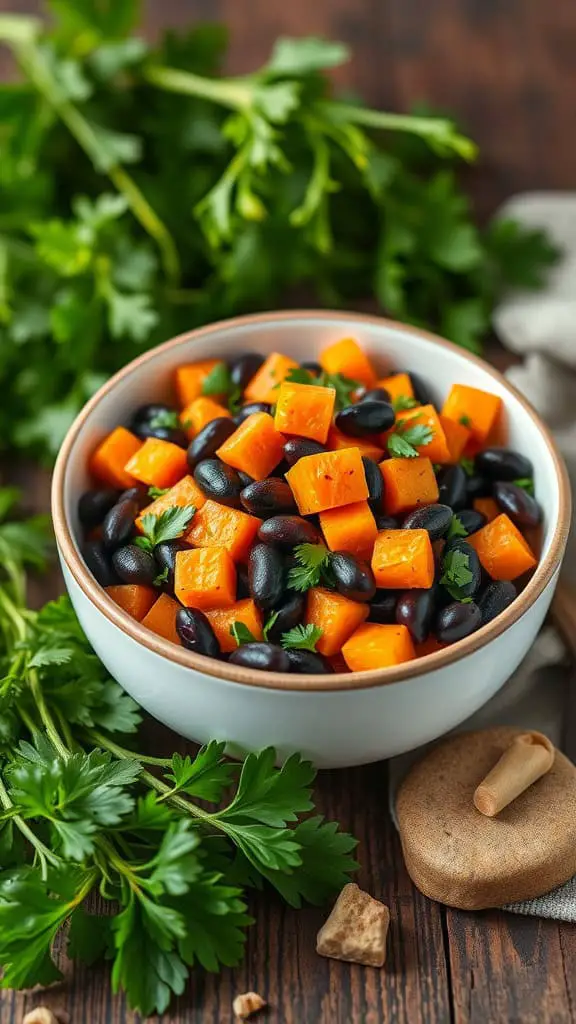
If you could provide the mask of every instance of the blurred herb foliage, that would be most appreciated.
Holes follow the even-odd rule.
[[[495,303],[506,287],[537,287],[556,254],[543,235],[504,221],[479,232],[454,173],[452,162],[475,158],[475,147],[446,117],[388,114],[334,98],[328,72],[350,58],[345,45],[311,38],[278,40],[269,61],[254,74],[234,79],[218,76],[227,43],[224,27],[212,25],[177,34],[169,31],[153,48],[134,33],[140,14],[138,0],[50,0],[51,26],[25,16],[0,15],[0,43],[9,46],[20,74],[0,88],[0,444],[50,459],[78,408],[110,373],[144,350],[178,332],[237,312],[274,307],[302,285],[318,304],[337,306],[372,297],[388,315],[437,330],[476,352]]]

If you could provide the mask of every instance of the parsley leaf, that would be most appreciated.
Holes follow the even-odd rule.
[[[166,776],[174,785],[174,792],[181,791],[191,796],[208,801],[217,802],[221,799],[223,792],[235,776],[237,771],[237,765],[223,760],[226,742],[212,741],[199,750],[194,759],[187,755],[183,758],[178,752],[172,756],[171,769]]]
[[[174,410],[164,409],[166,410],[160,410],[150,419],[149,424],[153,429],[160,428],[176,429],[180,426],[178,413]]]
[[[352,394],[362,387],[361,382],[346,377],[339,373],[331,374],[323,370],[318,376],[314,376],[311,372],[301,367],[293,367],[288,370],[285,381],[330,388],[336,392],[335,399],[335,410],[339,411],[352,404]]]
[[[397,421],[392,434],[388,437],[387,444],[388,451],[392,457],[413,458],[419,455],[417,448],[429,445],[434,435],[432,429],[426,425],[415,423],[419,415],[401,421]]]
[[[528,494],[534,498],[534,480],[531,478],[519,478],[512,481],[516,486],[524,490]]]
[[[443,573],[440,579],[440,583],[445,586],[448,591],[455,600],[460,601],[464,600],[465,596],[461,594],[461,589],[473,581],[473,574],[469,567],[469,555],[457,549],[451,549],[444,557],[442,565]]]
[[[467,457],[461,458],[459,463],[464,470],[467,476],[472,476],[474,473],[474,460]]]
[[[457,514],[453,514],[445,539],[450,540],[459,537],[464,537],[468,536],[468,533],[464,527],[458,515]]]
[[[400,395],[392,399],[392,405],[395,412],[410,409],[416,407],[420,404],[417,399],[410,396]]]
[[[154,586],[160,586],[168,581],[169,573],[168,567],[165,567],[161,572],[156,575],[153,582]]]
[[[256,639],[246,625],[239,621],[234,621],[230,627],[230,633],[236,642],[237,646],[249,643],[256,642]]]
[[[281,641],[281,645],[286,649],[303,649],[315,652],[317,643],[323,634],[322,630],[312,624],[306,625],[298,625],[292,629],[282,634]]]
[[[273,611],[264,625],[263,630],[263,635],[265,640],[268,640],[269,633],[276,623],[279,615],[279,611]]]
[[[223,361],[216,364],[203,381],[202,386],[202,394],[209,396],[217,396],[227,398],[230,411],[236,412],[242,396],[242,389],[233,383],[228,365]]]
[[[466,414],[462,414],[459,418],[458,422],[462,425],[468,428],[472,425],[472,421],[470,417]]]
[[[160,543],[176,539],[182,535],[192,519],[196,511],[195,506],[191,505],[175,505],[165,510],[159,515],[148,513],[142,517],[141,522],[143,535],[136,538],[133,543],[145,550],[152,551],[154,547]]]
[[[323,571],[329,566],[329,552],[324,544],[317,544],[305,543],[294,547],[294,555],[299,565],[289,569],[287,587],[291,589],[302,592],[318,585],[323,575]]]
[[[148,496],[153,499],[156,499],[163,496],[165,494],[171,489],[167,487],[165,488],[161,488],[154,486],[150,486],[148,489]]]

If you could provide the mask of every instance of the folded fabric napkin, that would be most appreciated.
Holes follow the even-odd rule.
[[[562,252],[561,260],[551,273],[546,289],[538,293],[514,295],[503,302],[494,314],[494,328],[503,344],[524,357],[524,361],[508,371],[507,376],[529,399],[551,427],[567,465],[573,490],[576,494],[576,223],[576,193],[527,193],[512,198],[498,212],[497,217],[511,217],[528,226],[545,229]],[[562,740],[562,723],[569,675],[575,671],[566,656],[564,645],[553,628],[545,626],[521,666],[497,695],[478,712],[459,727],[458,731],[506,725],[542,731],[559,747]],[[576,922],[576,877],[564,885],[536,899],[507,905],[505,909],[516,913]],[[389,796],[390,808],[395,824],[395,798],[399,786],[412,764],[424,755],[426,747],[391,760],[389,768]],[[576,530],[572,527],[563,572],[568,582],[576,584]]]

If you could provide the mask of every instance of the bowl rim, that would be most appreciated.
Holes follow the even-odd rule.
[[[379,316],[334,310],[300,310],[251,314],[223,320],[183,333],[144,353],[129,363],[109,379],[84,406],[70,427],[60,448],[52,479],[51,502],[54,531],[61,556],[76,583],[87,598],[106,619],[134,641],[169,661],[230,683],[286,691],[349,691],[402,682],[436,671],[460,661],[497,638],[522,617],[544,591],[560,565],[570,527],[571,497],[567,471],[551,433],[527,399],[495,369],[479,357],[428,331]],[[548,553],[538,564],[533,576],[516,600],[496,618],[468,637],[448,647],[397,666],[361,672],[337,673],[329,675],[295,674],[251,670],[189,651],[154,633],[132,618],[111,599],[90,573],[77,551],[65,511],[64,490],[69,455],[89,416],[99,402],[121,382],[159,354],[219,332],[223,327],[232,328],[267,322],[271,324],[305,319],[330,320],[335,318],[347,324],[385,326],[406,334],[414,335],[448,349],[486,372],[514,397],[533,421],[544,439],[554,467],[559,489],[559,512]]]

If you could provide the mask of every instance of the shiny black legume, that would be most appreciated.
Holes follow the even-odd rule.
[[[251,514],[261,518],[294,513],[298,510],[291,489],[286,481],[276,477],[272,477],[259,481],[255,481],[243,489],[240,494],[240,500],[243,507]]]
[[[484,625],[492,620],[514,601],[517,595],[517,590],[514,584],[508,581],[490,581],[477,599],[477,603],[481,613],[481,624]]]
[[[287,441],[284,446],[284,452],[285,460],[290,467],[295,464],[299,459],[310,455],[321,454],[326,451],[325,446],[311,439],[294,438]]]
[[[127,584],[152,585],[158,573],[156,562],[152,554],[133,544],[128,544],[117,549],[112,556],[112,563],[115,571],[122,581]]]
[[[450,507],[455,511],[465,507],[468,499],[467,492],[467,476],[462,466],[458,465],[443,467],[437,474],[437,479],[439,491],[439,502]]]
[[[329,663],[319,654],[303,649],[290,649],[286,651],[290,662],[292,673],[311,674],[331,674],[333,670]]]
[[[493,496],[501,510],[520,528],[528,528],[537,526],[541,520],[542,515],[540,507],[536,500],[523,489],[512,483],[498,481],[493,484]]]
[[[249,382],[264,362],[264,358],[260,353],[252,352],[247,352],[238,356],[229,364],[230,368],[230,376],[232,383],[243,391],[247,386]]]
[[[233,422],[237,425],[239,425],[252,414],[262,412],[270,413],[271,407],[268,403],[258,402],[252,402],[243,405],[233,417]]]
[[[295,546],[305,543],[321,543],[322,537],[314,524],[303,518],[298,516],[283,515],[270,518],[261,525],[258,531],[258,539],[267,544],[276,546],[284,550],[291,551]]]
[[[423,529],[427,531],[431,540],[437,540],[445,536],[451,524],[453,512],[449,505],[439,504],[432,504],[417,509],[407,515],[402,524],[402,529]]]
[[[391,624],[395,623],[396,603],[399,595],[399,591],[389,590],[377,590],[373,598],[370,603],[370,612],[368,617],[368,621],[384,624]]]
[[[249,586],[251,595],[260,608],[266,611],[272,611],[280,602],[284,592],[285,577],[284,562],[282,555],[276,548],[263,543],[258,543],[253,546],[250,552],[248,562],[248,574]]]
[[[96,580],[101,586],[106,587],[114,585],[120,582],[112,566],[108,552],[105,549],[101,541],[88,541],[82,547],[82,553],[87,566]]]
[[[203,427],[189,445],[187,451],[187,459],[188,467],[192,472],[198,463],[215,455],[216,451],[233,432],[236,428],[232,420],[226,417],[217,417]]]
[[[395,415],[392,405],[383,401],[373,401],[364,399],[360,402],[347,407],[337,414],[335,421],[336,427],[346,435],[354,437],[361,437],[387,430],[394,425]]]
[[[374,513],[380,512],[384,493],[384,480],[377,461],[363,455],[362,460],[364,467],[365,476],[369,494],[368,501],[371,508]]]
[[[78,504],[78,515],[80,522],[85,529],[91,529],[100,524],[106,514],[119,498],[119,491],[110,489],[102,489],[98,490],[90,490],[84,493],[80,498]]]
[[[134,523],[139,511],[139,505],[136,500],[128,498],[118,501],[107,513],[102,524],[102,541],[106,549],[113,550],[125,544],[130,537],[134,529]]]
[[[231,653],[228,662],[257,670],[283,672],[289,672],[291,668],[291,663],[287,653],[280,647],[266,642],[255,642],[243,645]]]
[[[506,481],[513,481],[519,478],[531,478],[533,474],[533,465],[527,457],[511,449],[494,447],[485,449],[476,456],[475,467],[479,473],[493,480]]]
[[[196,465],[193,471],[194,479],[206,497],[216,501],[229,507],[241,508],[240,493],[243,488],[242,482],[236,470],[216,458],[203,460]]]
[[[344,551],[330,553],[330,568],[334,577],[336,589],[344,596],[357,601],[371,601],[376,592],[376,586],[372,570],[367,563]]]
[[[423,643],[429,635],[436,605],[436,588],[426,589],[414,589],[401,592],[397,598],[395,615],[397,624],[407,626],[414,643]]]
[[[453,602],[439,612],[436,619],[434,632],[439,642],[449,644],[460,640],[476,631],[481,626],[481,615],[479,607],[474,602],[468,603]]]
[[[220,647],[209,620],[201,611],[189,608],[180,608],[176,614],[176,629],[182,645],[187,649],[206,656],[215,657],[220,656]]]

